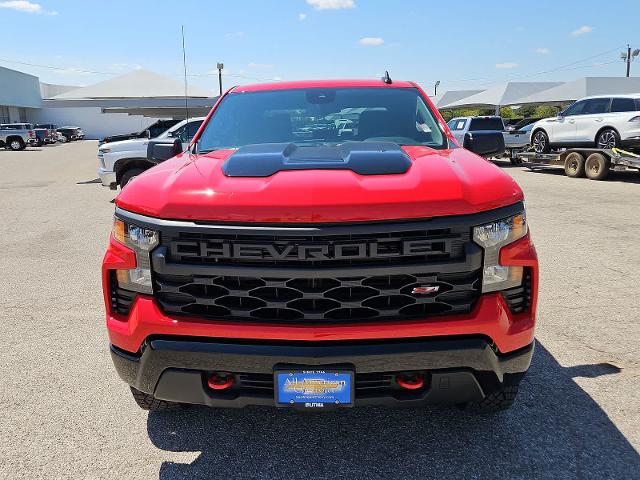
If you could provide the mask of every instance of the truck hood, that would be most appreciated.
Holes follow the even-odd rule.
[[[143,139],[132,139],[110,142],[104,144],[99,147],[99,150],[110,149],[111,152],[130,151],[134,150],[137,151],[144,151],[146,157],[147,146],[149,141],[146,137]]]
[[[129,211],[162,219],[237,222],[288,223],[320,223],[416,219],[452,215],[471,214],[506,206],[523,200],[522,191],[512,178],[490,162],[464,149],[436,150],[420,146],[402,147],[412,161],[406,173],[385,175],[360,175],[350,170],[296,170],[280,171],[268,177],[228,177],[223,173],[222,164],[235,150],[221,150],[201,155],[183,154],[154,167],[131,181],[116,198],[116,206]]]

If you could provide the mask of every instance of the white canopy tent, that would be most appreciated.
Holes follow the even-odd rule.
[[[145,70],[139,69],[95,84],[65,92],[51,98],[58,100],[132,98],[185,98],[184,82]],[[189,97],[205,98],[212,97],[210,93],[196,87],[190,86],[187,91]]]
[[[561,85],[561,82],[505,82],[473,95],[446,104],[442,101],[442,105],[437,105],[441,109],[460,108],[467,107],[471,108],[475,107],[486,108],[495,107],[497,115],[501,106],[511,105],[516,104],[514,100],[527,96]]]
[[[514,105],[537,104],[559,104],[571,102],[587,96],[640,93],[640,78],[634,77],[584,77],[577,80],[565,83],[555,87],[548,89],[516,99],[508,104]]]
[[[484,91],[485,90],[451,90],[444,93],[440,95],[430,97],[433,102],[438,109],[443,105],[455,102],[462,99],[475,95]]]

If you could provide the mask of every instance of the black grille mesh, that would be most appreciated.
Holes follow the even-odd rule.
[[[252,319],[258,321],[316,321],[335,322],[361,320],[422,318],[435,315],[465,313],[471,310],[479,295],[480,283],[480,270],[466,273],[412,274],[327,278],[278,278],[223,276],[201,276],[155,275],[154,284],[158,301],[165,312],[181,315],[192,315],[220,319]],[[438,291],[432,294],[418,295],[412,293],[414,288],[423,286],[438,286]]]
[[[111,297],[111,305],[112,311],[125,316],[129,314],[136,293],[119,288],[115,273],[113,270],[110,277]]]
[[[511,312],[515,314],[528,311],[531,306],[532,296],[532,284],[531,271],[529,268],[525,268],[523,274],[523,281],[522,286],[502,291],[502,294]]]

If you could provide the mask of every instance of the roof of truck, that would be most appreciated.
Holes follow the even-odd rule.
[[[401,88],[414,88],[417,86],[412,82],[393,80],[391,84],[387,84],[381,80],[375,80],[367,79],[365,80],[313,80],[299,81],[277,82],[240,86],[234,88],[232,92],[247,92],[311,88],[338,88],[361,87]]]

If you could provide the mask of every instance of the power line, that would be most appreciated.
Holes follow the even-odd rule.
[[[105,75],[117,75],[120,73],[112,72],[106,72],[87,70],[78,68],[68,67],[61,67],[48,65],[36,64],[18,61],[1,58],[0,57],[0,61],[4,62],[34,67],[50,69],[55,70],[66,71],[70,71],[78,73],[100,74]]]
[[[544,70],[533,73],[514,74],[503,77],[497,78],[489,76],[471,78],[455,80],[441,80],[450,83],[461,83],[485,80],[491,80],[491,82],[481,85],[487,85],[491,83],[497,83],[506,80],[517,78],[536,76],[564,70],[574,70],[571,68],[567,68],[577,64],[612,53],[622,47],[618,46],[612,49],[574,61],[570,63],[558,66],[548,70]],[[582,66],[579,68],[587,68],[591,66]],[[609,62],[604,65],[616,62]]]

